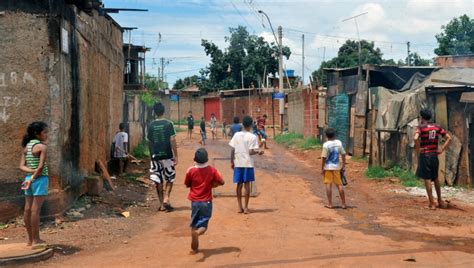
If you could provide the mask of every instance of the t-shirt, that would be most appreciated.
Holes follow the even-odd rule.
[[[235,134],[229,143],[229,145],[235,149],[234,154],[234,163],[235,167],[254,167],[254,161],[252,156],[250,156],[250,150],[259,148],[257,136],[247,131],[240,131]]]
[[[115,148],[114,153],[114,157],[119,158],[123,158],[127,156],[126,151],[126,149],[124,145],[126,143],[128,143],[128,135],[127,133],[122,131],[117,133],[114,138]]]
[[[232,137],[238,132],[242,131],[242,125],[238,124],[232,124],[230,128],[230,133]]]
[[[445,130],[438,125],[433,123],[424,124],[419,126],[419,128],[415,132],[419,134],[421,153],[423,154],[434,153],[438,153],[438,144],[440,136],[444,137],[447,133]]]
[[[265,128],[266,121],[264,117],[261,117],[257,118],[257,129],[260,130],[264,130]]]
[[[220,173],[213,167],[206,164],[202,165],[197,165],[189,168],[186,174],[185,179],[185,186],[190,187],[190,191],[188,195],[188,200],[196,202],[204,202],[212,200],[212,186],[214,182],[221,184],[223,183],[223,179]]]
[[[326,170],[339,170],[342,168],[340,160],[340,155],[345,155],[346,153],[340,140],[329,140],[331,141],[327,141],[323,144],[323,148],[322,152],[321,157],[326,159],[325,165],[324,168]]]
[[[217,120],[215,117],[211,117],[210,122],[210,127],[211,129],[215,129],[216,128],[216,124]]]
[[[150,143],[151,152],[155,160],[172,159],[173,155],[170,138],[177,135],[176,134],[173,123],[171,121],[164,119],[158,119],[153,121],[148,125],[147,134],[147,139]]]
[[[205,128],[206,124],[205,126],[205,121],[201,121],[200,124],[200,128],[201,132],[206,132]]]
[[[194,119],[192,115],[190,115],[187,117],[187,121],[188,127],[192,128],[194,125]]]

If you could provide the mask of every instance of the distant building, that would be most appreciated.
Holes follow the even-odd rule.
[[[448,55],[446,56],[440,56],[435,58],[434,60],[435,66],[444,67],[463,67],[474,68],[474,55]]]

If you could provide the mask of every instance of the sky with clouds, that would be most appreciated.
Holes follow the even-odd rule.
[[[339,47],[348,39],[357,39],[356,25],[354,20],[342,21],[345,19],[366,12],[368,13],[357,18],[357,22],[360,38],[372,41],[381,49],[386,59],[392,58],[396,61],[406,57],[408,40],[411,45],[411,51],[416,52],[423,58],[433,58],[436,45],[435,35],[441,31],[441,26],[446,24],[453,18],[465,14],[474,18],[474,0],[382,0],[376,1],[346,0],[186,0],[102,0],[107,8],[148,8],[149,12],[123,12],[111,15],[122,27],[139,27],[131,33],[132,43],[152,48],[147,54],[147,72],[156,75],[158,71],[159,58],[164,57],[169,62],[165,68],[166,79],[172,87],[174,80],[199,73],[199,69],[208,65],[209,60],[201,46],[201,39],[211,40],[223,49],[227,46],[223,38],[228,35],[229,27],[245,26],[251,34],[262,36],[271,43],[274,39],[267,21],[257,11],[262,10],[267,13],[275,30],[280,24],[283,28],[283,44],[290,47],[292,54],[289,60],[284,62],[286,68],[295,70],[296,74],[301,76],[303,71],[302,58],[302,34],[305,34],[304,51],[304,73],[307,82],[311,72],[318,68],[322,61],[330,59],[336,55]],[[128,33],[124,33],[124,42],[128,42]]]

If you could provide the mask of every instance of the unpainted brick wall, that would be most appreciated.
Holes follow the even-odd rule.
[[[122,31],[117,25],[95,11],[89,15],[63,3],[53,9],[66,13],[45,15],[48,9],[41,11],[22,12],[22,8],[30,5],[25,1],[18,1],[19,8],[14,8],[12,3],[0,17],[0,60],[0,126],[2,133],[0,137],[0,196],[7,198],[21,197],[19,186],[25,174],[18,170],[21,148],[20,143],[29,123],[40,120],[49,124],[48,144],[49,188],[52,197],[70,185],[74,188],[78,188],[84,176],[94,171],[94,163],[97,159],[106,160],[109,154],[110,143],[122,119],[123,93],[123,72]],[[68,44],[66,51],[61,52],[61,34],[62,28],[68,33],[64,36]],[[55,196],[59,200],[72,200],[67,197]],[[65,207],[67,202],[61,202],[60,206]]]
[[[231,97],[221,98],[221,115],[224,121],[225,119],[228,125],[232,124],[234,116],[238,116],[241,122],[244,116],[250,114],[254,119],[258,116],[263,116],[265,113],[268,116],[266,122],[267,127],[271,127],[273,125],[272,106],[272,98],[271,94],[263,94],[259,95],[251,95],[250,98],[246,96],[244,97]],[[280,125],[279,105],[278,100],[273,100],[275,120],[275,125],[278,126]],[[248,107],[250,102],[250,108]]]
[[[288,127],[290,132],[302,134],[305,136],[315,136],[319,135],[318,124],[318,94],[317,90],[303,89],[288,93]]]

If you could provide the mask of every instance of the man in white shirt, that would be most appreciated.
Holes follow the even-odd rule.
[[[249,212],[248,205],[250,197],[250,182],[255,181],[254,168],[254,161],[251,155],[256,155],[254,154],[262,155],[264,152],[259,149],[257,136],[250,132],[252,126],[253,120],[250,116],[245,116],[243,119],[243,125],[244,131],[236,132],[229,143],[232,148],[231,155],[231,166],[234,171],[233,180],[237,185],[236,191],[239,210],[238,213],[243,213],[248,214]],[[242,189],[245,185],[245,203],[243,207],[242,203]]]
[[[115,146],[114,154],[114,158],[115,158],[119,160],[119,176],[122,172],[126,172],[126,170],[128,163],[128,135],[125,131],[126,125],[125,123],[120,123],[119,127],[119,131],[115,136],[113,141]]]

